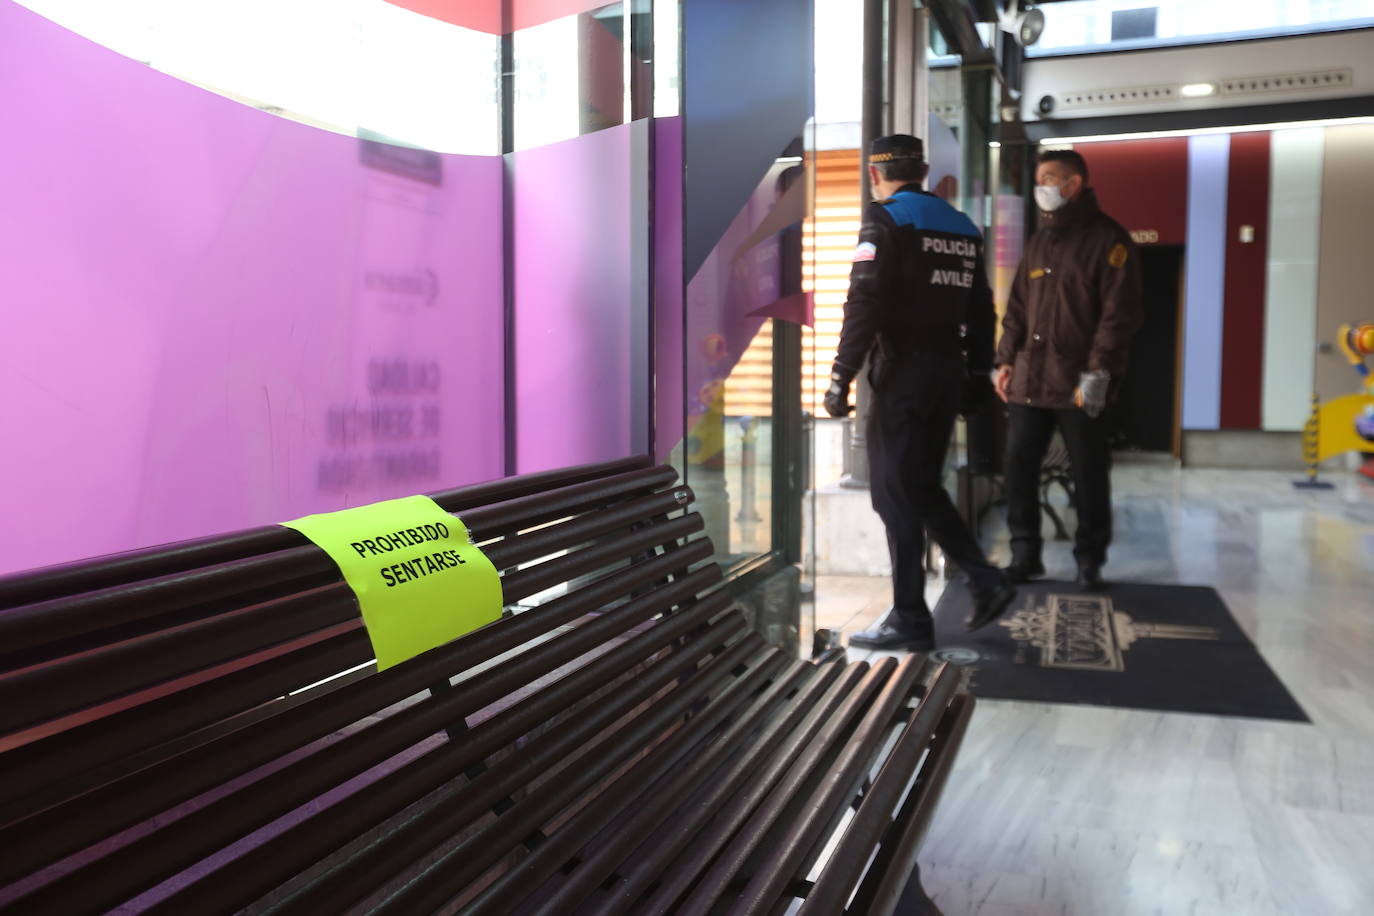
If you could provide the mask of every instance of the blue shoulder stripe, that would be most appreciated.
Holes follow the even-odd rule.
[[[938,197],[909,191],[901,191],[882,204],[898,226],[912,225],[915,229],[943,232],[977,238],[982,236],[970,219]]]

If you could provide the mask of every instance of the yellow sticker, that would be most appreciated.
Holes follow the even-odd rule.
[[[315,514],[281,524],[299,531],[330,555],[356,595],[380,671],[386,669],[500,618],[503,602],[500,575],[492,563],[472,541],[464,524],[425,496],[412,496],[330,513]]]
[[[1032,279],[1039,279],[1046,275],[1046,269],[1037,268],[1030,271],[1029,278]]]
[[[1115,268],[1120,268],[1124,266],[1128,259],[1128,250],[1124,243],[1117,243],[1111,250],[1109,254],[1108,261],[1111,266]]]

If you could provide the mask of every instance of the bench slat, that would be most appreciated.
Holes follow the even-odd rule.
[[[725,845],[799,756],[809,751],[828,720],[854,701],[855,692],[871,682],[868,663],[858,662],[845,666],[804,718],[765,753],[753,755],[748,768],[737,768],[711,793],[707,802],[697,801],[678,816],[682,819],[656,834],[642,853],[643,859],[628,869],[623,882],[589,911],[603,914],[622,913],[628,910],[656,880],[662,880],[657,892],[643,905],[649,910],[662,909],[676,902],[716,858]]]
[[[942,718],[929,752],[928,765],[924,767],[890,830],[852,901],[848,912],[855,914],[890,914],[895,910],[917,861],[917,855],[933,814],[935,805],[953,766],[954,754],[962,741],[975,704],[972,695],[958,694],[953,700]]]
[[[0,862],[0,883],[66,855],[217,786],[225,784],[352,723],[400,701],[438,679],[433,673],[422,683],[417,676],[385,678],[385,674],[329,695],[327,703],[299,707],[230,734],[0,829],[0,845],[13,845],[17,852]],[[574,634],[525,653],[485,673],[481,681],[462,691],[432,700],[384,722],[390,740],[383,744],[379,732],[359,733],[331,746],[309,780],[291,783],[296,796],[323,789],[353,776],[382,759],[501,698],[539,674],[552,671],[626,628],[659,613],[718,578],[719,573],[708,567],[691,577],[655,591],[579,629]],[[226,817],[199,839],[228,831],[228,824],[251,809],[234,810],[231,797],[218,805],[227,809]],[[345,746],[360,748],[364,762],[355,766],[344,755]],[[288,781],[289,773],[263,779],[257,788],[260,793],[268,784]],[[480,650],[466,652],[471,666],[488,656]],[[267,820],[260,798],[252,811],[259,820]],[[305,762],[298,762],[290,772],[309,768]],[[188,820],[207,817],[201,812],[188,816]],[[172,832],[186,832],[184,824]]]
[[[776,650],[770,650],[753,634],[643,712],[611,739],[599,742],[591,752],[580,755],[565,778],[545,783],[501,815],[492,827],[458,844],[373,910],[377,916],[433,911],[469,886],[557,812],[620,768],[627,760],[664,738],[664,732],[710,692],[719,691],[724,695],[715,702],[732,702],[731,688],[740,687],[740,695],[757,688],[762,678],[775,671],[781,661]],[[734,669],[747,663],[751,670],[741,677]],[[670,755],[675,746],[657,746]]]
[[[182,734],[187,734],[370,660],[371,648],[364,633],[358,632],[302,647],[287,658],[273,656],[219,677],[6,753],[5,759],[6,780],[0,781],[0,824],[35,811],[33,807],[18,812],[10,807],[16,799],[32,799],[39,785],[66,782],[84,770],[94,769]],[[710,542],[698,540],[669,555],[661,556],[589,583],[574,593],[540,608],[539,615],[521,614],[469,637],[461,652],[499,654],[670,575],[684,567],[709,558]],[[407,685],[396,689],[408,695],[446,676],[442,672],[462,663],[451,654],[459,644],[449,644],[406,667]],[[90,784],[73,786],[72,792],[89,790]]]
[[[358,619],[357,603],[350,589],[341,582],[233,612],[45,665],[16,671],[0,678],[0,733],[9,732],[164,681],[335,625]],[[643,530],[628,533],[506,575],[502,581],[505,602],[512,605],[571,577],[668,545],[703,528],[703,521],[695,513]],[[605,526],[574,521],[541,531],[540,551],[566,549],[582,543]],[[498,550],[490,552],[504,563]]]
[[[131,583],[300,546],[308,543],[298,531],[273,525],[54,566],[0,577],[0,609],[30,604],[65,595],[77,594],[122,584]],[[437,492],[430,496],[446,511],[457,514],[472,508],[508,501],[584,482],[594,482],[608,476],[648,468],[650,460],[642,456],[531,474]]]
[[[893,698],[899,696],[891,677],[898,664],[893,658],[884,658],[873,666],[787,770],[770,789],[720,854],[718,859],[692,889],[691,899],[683,902],[681,913],[696,916],[708,912],[730,889],[731,884],[776,825],[799,792],[814,775],[825,770],[825,763],[842,744],[859,717],[877,696],[883,696],[878,705],[896,702]],[[670,906],[677,902],[661,892],[655,895],[649,906]],[[912,671],[906,678],[908,684],[915,676]]]
[[[833,819],[842,813],[847,802],[854,797],[867,773],[872,758],[889,732],[894,719],[909,696],[924,666],[924,657],[909,654],[887,678],[887,682],[854,731],[845,737],[839,760],[824,769],[825,778],[802,804],[800,817],[789,820],[782,840],[767,847],[769,853],[758,866],[731,912],[755,916],[771,912],[788,883],[804,875],[808,869],[807,854],[834,829]],[[778,790],[786,792],[793,777],[809,775],[807,771],[794,771]],[[703,913],[706,908],[697,905],[684,907],[684,914]],[[799,760],[797,769],[805,765]]]
[[[21,670],[0,679],[0,732],[11,732],[172,679],[244,656],[265,647],[290,641],[327,628],[358,620],[358,608],[352,592],[342,584],[327,586],[165,630],[62,660]]]
[[[605,853],[608,845],[621,839],[621,849],[609,856],[624,855],[653,827],[655,807],[674,806],[688,793],[687,788],[710,776],[726,756],[738,752],[744,738],[764,729],[767,720],[777,715],[803,682],[811,666],[795,660],[774,675],[775,667],[756,669],[756,676],[773,678],[765,691],[751,697],[752,681],[740,680],[737,702],[724,696],[688,720],[675,744],[643,762],[603,790],[597,803],[585,807],[498,879],[464,905],[472,916],[509,912],[532,896],[545,901],[546,912],[564,912],[608,877],[617,862],[602,869],[578,851],[585,847]],[[576,859],[577,863],[569,875],[555,878],[559,871]],[[718,737],[711,734],[732,716],[736,718]],[[753,700],[747,708],[739,710],[746,700]]]
[[[842,911],[867,865],[872,850],[891,823],[899,802],[914,779],[909,762],[920,758],[926,751],[960,683],[958,672],[946,663],[936,669],[921,702],[912,713],[886,763],[864,796],[860,806],[833,855],[815,881],[798,916],[827,916]]]
[[[520,755],[503,760],[499,768],[483,773],[463,795],[448,804],[430,810],[383,837],[375,838],[368,846],[277,907],[267,910],[275,915],[340,912],[384,883],[386,879],[420,858],[453,834],[455,825],[468,824],[534,775],[544,772],[606,726],[677,679],[691,672],[704,657],[720,648],[726,640],[745,632],[744,620],[733,612],[703,638],[689,643],[629,683],[585,716],[574,717],[529,744]],[[716,609],[694,614],[695,608],[663,624],[683,634],[700,625]],[[745,655],[757,648],[760,640],[752,635],[724,654],[729,666],[712,674],[724,675]],[[624,667],[615,659],[602,658],[587,667],[605,666],[591,684],[600,687]],[[634,640],[657,652],[660,639],[651,631]],[[469,741],[477,741],[486,723],[469,734]]]

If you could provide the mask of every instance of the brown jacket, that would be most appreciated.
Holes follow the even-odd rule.
[[[1106,370],[1111,375],[1114,389],[1126,372],[1131,336],[1143,322],[1139,257],[1126,229],[1100,210],[1093,190],[1085,189],[1079,196],[1053,213],[1042,213],[1042,228],[1031,238],[1014,280],[995,363],[1013,367],[1009,390],[1009,403],[1056,409],[1073,409],[1073,395],[1082,371]]]

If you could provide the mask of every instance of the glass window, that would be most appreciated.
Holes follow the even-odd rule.
[[[1322,29],[1362,27],[1374,24],[1374,0],[1160,0],[1152,3],[1141,0],[1067,0],[1041,6],[1046,24],[1041,40],[1026,52],[1031,56],[1106,48],[1126,48],[1202,42],[1271,35],[1295,34]]]
[[[776,161],[687,288],[686,389],[688,404],[686,453],[687,477],[718,553],[727,563],[769,551],[773,547],[774,489],[773,447],[779,408],[790,415],[800,410],[799,391],[776,383],[774,373],[779,341],[785,338],[798,348],[801,334],[792,326],[805,321],[809,301],[803,292],[804,222],[807,216],[810,180],[799,156],[783,156]]]
[[[680,0],[653,0],[653,45],[654,117],[671,117],[679,114],[681,85],[680,68]]]
[[[661,113],[677,113],[677,15],[675,2],[660,2],[652,9],[646,0],[631,3],[616,3],[514,32],[512,39],[514,62],[514,148],[521,150],[569,139],[647,117],[654,107]],[[654,66],[652,47],[656,41],[662,46],[666,58]],[[662,22],[654,22],[653,15],[662,15]]]
[[[578,83],[578,17],[571,16],[521,30],[513,34],[515,149],[526,149],[579,136]]]
[[[491,154],[499,152],[499,37],[434,19],[379,0],[200,0],[194,3],[171,0],[20,0],[22,5],[98,43],[152,67],[263,110],[347,134],[359,134],[443,152]]]

